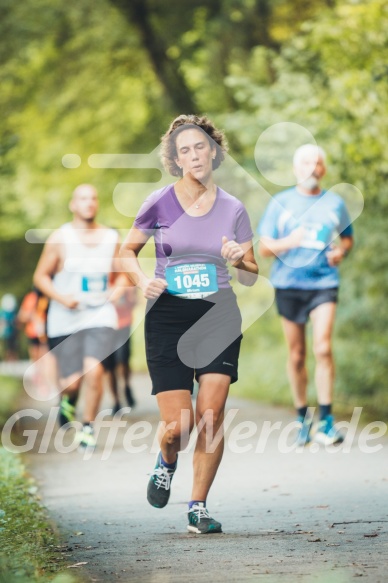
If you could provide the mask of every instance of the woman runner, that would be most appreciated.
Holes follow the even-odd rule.
[[[178,452],[187,446],[190,433],[196,424],[198,433],[193,462],[194,476],[192,493],[188,511],[188,531],[200,534],[221,532],[221,524],[210,516],[206,506],[207,496],[222,458],[224,443],[222,433],[224,410],[230,384],[236,382],[241,338],[241,316],[231,284],[228,264],[236,268],[237,280],[244,285],[252,286],[257,279],[258,269],[252,249],[252,231],[247,213],[242,203],[214,183],[213,172],[223,162],[226,146],[224,134],[205,116],[181,115],[173,121],[162,139],[161,155],[164,166],[170,174],[179,178],[177,182],[152,193],[140,208],[133,226],[122,246],[120,253],[124,270],[147,298],[145,333],[147,362],[162,421],[159,437],[160,451],[148,485],[147,499],[155,508],[163,508],[169,500],[172,480],[177,467]],[[157,261],[154,278],[150,278],[141,269],[137,258],[146,243],[153,235]],[[194,414],[191,396],[194,378],[199,382],[199,387]]]

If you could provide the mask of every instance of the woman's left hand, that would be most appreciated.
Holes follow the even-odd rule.
[[[233,265],[238,264],[243,257],[244,257],[245,253],[241,246],[237,242],[232,240],[230,242],[227,237],[223,235],[222,240],[221,256],[228,261]]]

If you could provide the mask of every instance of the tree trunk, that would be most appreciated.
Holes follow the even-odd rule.
[[[153,65],[156,74],[159,79],[172,103],[176,113],[196,113],[196,105],[192,95],[187,86],[183,77],[177,68],[176,64],[167,57],[167,47],[162,38],[155,33],[151,22],[150,13],[146,0],[109,0],[125,17],[130,24],[135,24],[141,37],[143,46],[147,52]]]

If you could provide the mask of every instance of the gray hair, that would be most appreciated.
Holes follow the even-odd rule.
[[[306,144],[297,148],[294,154],[293,159],[293,166],[297,166],[306,155],[312,155],[317,157],[317,159],[321,159],[326,164],[326,154],[324,150],[320,147],[316,145],[310,144]]]

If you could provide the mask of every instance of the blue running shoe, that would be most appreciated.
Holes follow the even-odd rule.
[[[210,517],[209,513],[203,503],[199,503],[193,505],[191,509],[188,511],[188,515],[189,523],[187,527],[187,531],[197,534],[201,534],[222,533],[222,524]]]
[[[318,423],[318,427],[314,436],[314,441],[323,445],[329,445],[338,444],[343,442],[345,438],[341,432],[335,428],[334,423],[334,418],[332,415],[328,415]]]
[[[310,434],[312,426],[313,421],[313,417],[306,417],[298,416],[297,421],[299,425],[296,441],[297,446],[301,446],[302,447],[309,443],[310,443],[311,439]]]
[[[157,462],[149,481],[147,491],[147,501],[153,506],[157,508],[162,508],[166,506],[169,500],[171,489],[171,481],[177,468],[173,469],[168,468],[161,463],[161,454],[159,453],[157,458]]]

